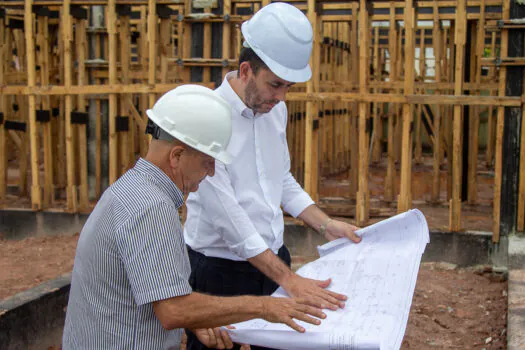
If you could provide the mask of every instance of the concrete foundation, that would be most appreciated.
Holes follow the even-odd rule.
[[[0,348],[6,350],[16,349],[33,350],[59,348],[61,341],[69,290],[71,275],[67,274],[56,279],[48,281],[40,285],[0,302]]]

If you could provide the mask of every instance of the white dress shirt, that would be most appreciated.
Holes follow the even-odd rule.
[[[185,240],[192,249],[207,256],[240,261],[256,256],[269,248],[276,254],[283,243],[284,220],[282,208],[295,218],[308,207],[314,203],[310,196],[302,189],[290,172],[290,157],[286,137],[287,109],[284,102],[280,102],[268,113],[254,115],[253,111],[247,107],[231,87],[228,80],[236,76],[237,72],[230,72],[216,91],[232,105],[232,136],[227,150],[233,155],[233,162],[228,166],[216,160],[215,175],[202,181],[197,192],[191,193],[187,200],[187,218],[184,229]]]

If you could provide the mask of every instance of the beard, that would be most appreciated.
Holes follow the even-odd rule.
[[[247,84],[245,90],[245,103],[247,107],[251,109],[255,113],[269,113],[278,102],[279,104],[279,100],[264,100],[259,96],[260,94],[255,82],[252,77]]]

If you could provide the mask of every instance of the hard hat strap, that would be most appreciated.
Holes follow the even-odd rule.
[[[168,141],[173,141],[175,138],[157,125],[150,119],[149,118],[148,123],[145,131],[147,135],[148,134],[151,134],[154,139]]]

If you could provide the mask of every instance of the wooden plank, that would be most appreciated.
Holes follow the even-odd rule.
[[[356,222],[358,226],[364,226],[368,222],[369,216],[369,191],[368,187],[369,175],[368,152],[368,136],[366,130],[366,125],[368,114],[368,104],[362,101],[359,105],[359,187],[356,199]],[[360,88],[360,93],[364,94],[368,92],[368,88],[367,84],[369,69],[368,55],[369,41],[369,19],[365,0],[360,0],[359,15],[359,41],[360,45],[359,52],[359,64],[360,72],[359,76]]]
[[[401,176],[400,193],[398,201],[398,213],[405,212],[411,208],[411,152],[412,148],[411,137],[411,124],[413,117],[413,106],[410,104],[403,104],[402,138],[401,165],[400,178]],[[414,91],[413,83],[414,79],[414,46],[415,42],[414,37],[415,13],[412,0],[406,1],[405,16],[405,80],[404,93],[407,95],[412,95]]]
[[[453,232],[458,232],[461,228],[461,184],[462,148],[461,144],[462,118],[462,109],[460,105],[454,105],[453,135],[453,161],[452,174],[453,178],[452,187],[452,198],[450,201],[449,229]],[[464,73],[463,61],[465,53],[467,23],[466,18],[466,0],[459,0],[457,8],[455,39],[456,48],[455,79],[455,87],[454,91],[456,95],[462,95],[462,85]]]
[[[505,110],[503,107],[499,107],[497,111],[496,138],[494,154],[495,155],[494,182],[493,218],[493,232],[492,241],[498,244],[500,237],[501,198],[502,174],[503,169],[502,166],[502,150],[504,131],[504,118]],[[499,96],[504,96],[505,94],[507,70],[506,67],[501,67],[499,73]],[[500,54],[502,57],[506,57],[508,52],[508,30],[501,31],[501,41]],[[510,12],[510,2],[504,2],[503,7],[503,13],[504,19],[508,19]]]
[[[38,132],[38,128],[36,120],[36,95],[28,95],[29,105],[29,124],[30,142],[31,164],[31,178],[32,182],[31,193],[31,202],[33,211],[42,209],[42,196],[40,182],[39,155]],[[36,58],[34,36],[34,27],[33,29],[34,20],[32,11],[33,0],[26,0],[24,9],[25,13],[24,18],[24,28],[26,43],[28,82],[28,86],[36,86]]]

